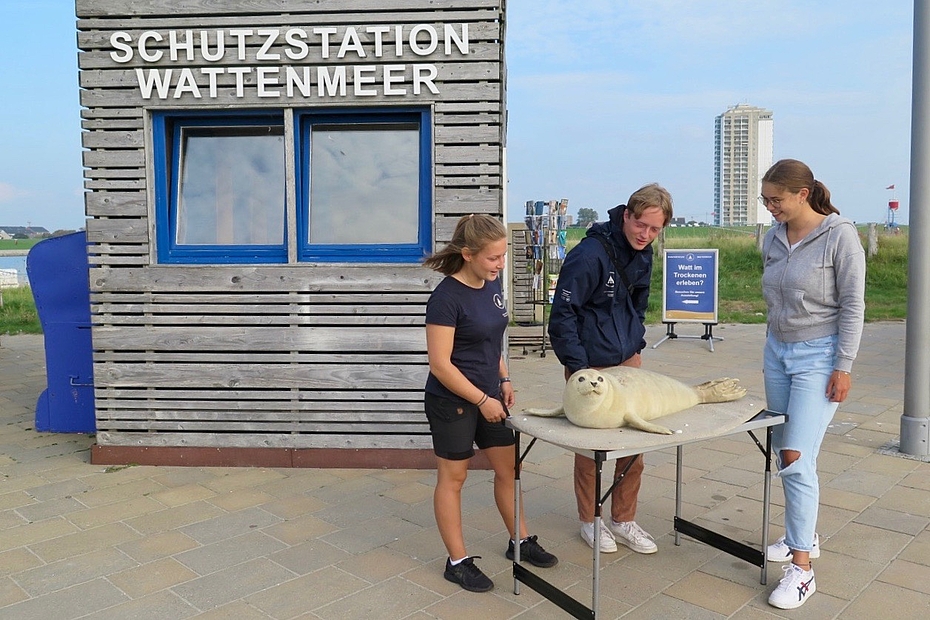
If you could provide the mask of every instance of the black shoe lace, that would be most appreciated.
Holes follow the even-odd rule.
[[[461,564],[464,573],[466,573],[468,577],[478,577],[483,574],[480,570],[474,563],[474,559],[481,559],[481,556],[470,556],[462,561]]]

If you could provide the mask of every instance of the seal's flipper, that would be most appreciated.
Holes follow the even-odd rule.
[[[532,408],[524,410],[527,414],[536,416],[541,417],[558,417],[564,415],[564,409],[562,406],[552,409],[542,409]]]
[[[722,378],[703,383],[693,387],[698,393],[702,403],[728,402],[737,400],[746,394],[746,389],[741,386],[738,379],[726,378]]]
[[[667,428],[647,421],[635,414],[631,413],[627,413],[624,418],[628,426],[647,432],[666,435],[673,434],[671,430]]]

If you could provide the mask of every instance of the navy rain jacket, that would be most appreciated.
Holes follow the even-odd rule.
[[[552,348],[561,363],[572,373],[585,368],[616,366],[639,352],[646,346],[644,321],[647,307],[653,260],[652,245],[638,251],[631,246],[622,231],[623,215],[627,205],[620,205],[608,211],[609,222],[596,223],[589,228],[585,237],[568,253],[560,271],[548,325]],[[598,235],[606,238],[613,248],[619,264],[624,268],[632,290],[628,291],[601,243],[593,237]]]

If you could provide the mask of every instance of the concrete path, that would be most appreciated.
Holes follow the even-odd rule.
[[[507,534],[494,506],[489,471],[472,471],[463,498],[467,543],[497,585],[491,594],[471,594],[442,579],[445,553],[432,518],[433,471],[150,467],[105,467],[88,464],[91,436],[36,433],[33,429],[35,400],[45,386],[42,336],[0,336],[0,619],[289,619],[564,618],[565,613],[526,587],[514,596],[509,562],[503,557]],[[834,418],[820,457],[822,504],[819,523],[823,553],[816,566],[818,592],[800,609],[786,613],[767,606],[767,596],[782,574],[779,565],[769,566],[768,586],[759,585],[759,569],[690,539],[673,545],[674,450],[648,454],[637,521],[658,540],[659,553],[644,557],[624,550],[602,557],[601,608],[602,618],[805,618],[882,619],[930,618],[930,464],[898,454],[896,447],[903,404],[905,325],[901,323],[867,324],[851,396]],[[747,436],[735,436],[685,447],[684,517],[754,546],[761,540],[762,457]],[[562,562],[544,576],[585,603],[590,601],[590,550],[579,538],[571,481],[571,454],[541,443],[530,454],[523,479],[529,527]],[[714,352],[700,339],[676,339],[645,351],[644,366],[691,383],[726,375],[761,389],[760,359],[764,325],[722,325],[715,328]],[[561,397],[562,373],[555,356],[511,346],[511,371],[520,407],[551,405]],[[782,492],[777,480],[773,489],[772,538],[782,534]],[[532,341],[542,327],[513,329],[514,333]],[[701,326],[679,325],[680,335],[701,335]],[[649,328],[650,345],[664,336],[662,326]]]

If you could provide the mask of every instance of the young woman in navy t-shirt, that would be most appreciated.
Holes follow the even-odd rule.
[[[504,423],[515,397],[502,351],[503,336],[509,321],[499,277],[505,266],[507,243],[506,230],[497,219],[486,215],[470,215],[459,220],[449,245],[423,261],[424,265],[447,276],[430,295],[426,312],[426,336],[430,371],[425,388],[425,409],[437,458],[437,481],[434,497],[435,518],[448,553],[444,577],[469,591],[482,592],[493,589],[493,583],[474,563],[466,551],[462,526],[461,493],[475,445],[484,453],[494,470],[494,491],[497,507],[510,535],[506,558],[514,558],[514,434]],[[521,559],[542,567],[552,567],[559,561],[539,545],[536,536],[527,536],[525,523],[521,518],[519,538]]]

